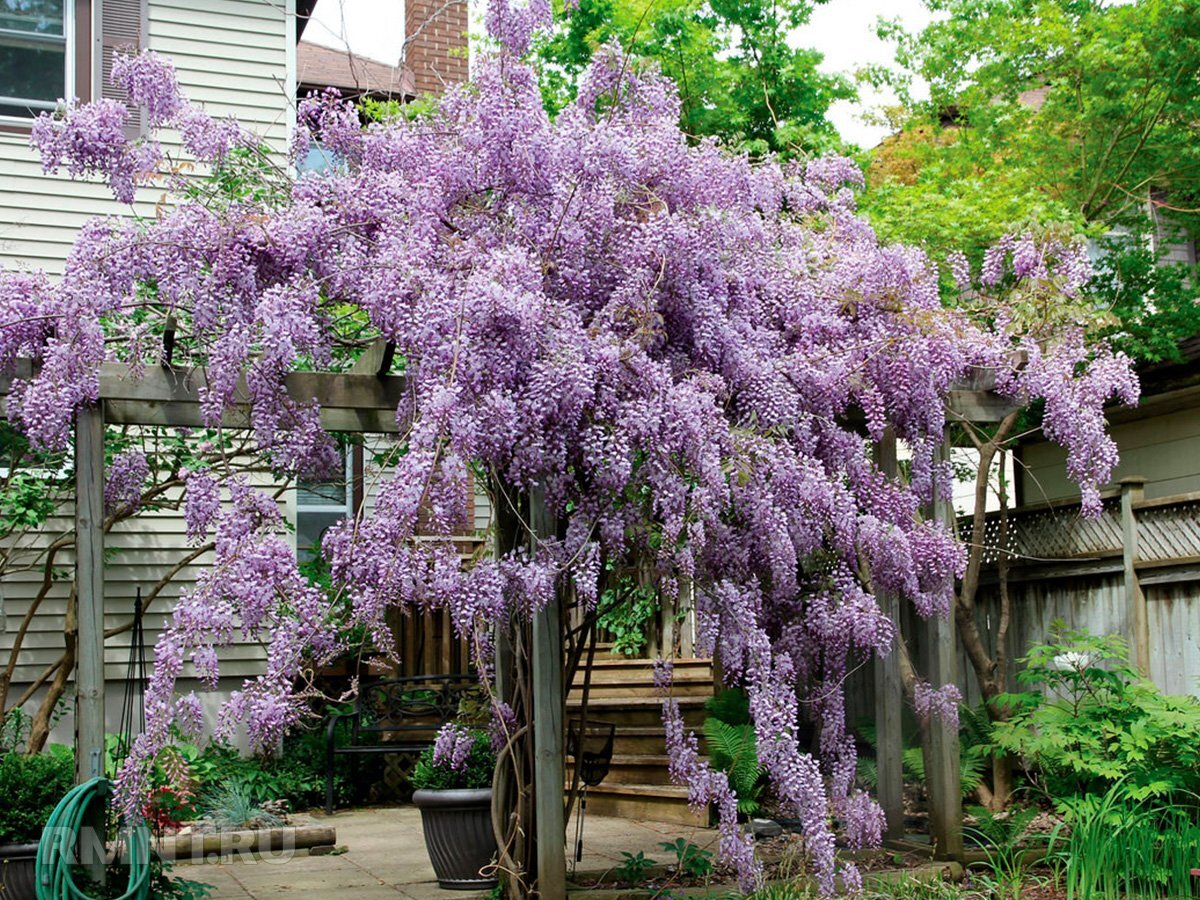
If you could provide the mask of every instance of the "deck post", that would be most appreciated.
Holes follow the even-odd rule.
[[[560,601],[556,591],[556,596],[532,617],[534,760],[534,832],[536,840],[537,874],[537,894],[546,899],[566,897],[566,849],[564,796],[565,778],[564,743],[563,644]],[[539,487],[530,493],[530,519],[535,538],[552,537],[557,531],[552,513],[547,509],[543,490]]]
[[[79,408],[76,415],[75,432],[76,497],[75,501],[76,552],[75,573],[77,662],[75,676],[75,720],[76,782],[81,783],[104,775],[105,718],[104,635],[104,424],[102,408],[98,405]],[[80,836],[79,862],[88,867],[91,878],[102,881],[104,870],[104,813],[100,810],[91,823],[91,835],[86,828]]]
[[[1138,578],[1136,567],[1139,555],[1139,536],[1135,507],[1143,498],[1146,479],[1140,476],[1129,476],[1120,479],[1123,562],[1123,581],[1125,604],[1131,618],[1133,659],[1134,664],[1144,677],[1150,678],[1150,638],[1147,603]]]
[[[934,856],[939,859],[961,859],[963,855],[962,804],[960,781],[960,744],[957,730],[934,720],[929,727],[929,758],[926,764],[926,782],[930,797],[930,828],[934,843]],[[928,654],[928,680],[935,689],[957,683],[957,637],[953,607],[946,616],[931,616],[926,623]],[[932,508],[937,521],[953,526],[952,498],[944,496],[935,477]],[[949,458],[949,442],[944,440],[938,459],[939,464]]]
[[[901,676],[899,643],[903,639],[900,631],[899,598],[892,592],[876,589],[876,597],[882,611],[892,622],[895,637],[889,654],[875,659],[875,707],[877,786],[879,802],[885,814],[884,840],[896,840],[904,836],[903,780],[902,761],[903,741],[901,716],[904,700]],[[890,480],[895,480],[898,471],[895,430],[889,426],[876,448],[876,462],[880,472]]]

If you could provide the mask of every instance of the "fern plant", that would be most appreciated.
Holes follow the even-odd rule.
[[[960,786],[963,797],[974,793],[982,783],[987,772],[993,747],[991,737],[992,726],[985,706],[981,704],[975,707],[959,706]],[[902,763],[905,776],[912,781],[923,782],[925,778],[924,760],[920,745],[909,745],[902,750]],[[868,788],[876,788],[878,780],[876,760],[869,757],[860,757],[857,770],[859,780]],[[877,749],[877,739],[874,722],[864,721],[859,723],[856,730],[860,738],[870,745],[872,749]]]
[[[707,744],[710,761],[716,767],[726,772],[731,787],[737,796],[738,812],[748,816],[760,811],[760,804],[762,770],[759,764],[753,727],[749,725],[731,725],[714,717],[705,720],[703,728]]]
[[[731,787],[738,797],[738,813],[749,816],[760,811],[764,777],[764,773],[759,763],[754,730],[750,720],[748,697],[744,691],[737,689],[723,689],[707,701],[705,707],[710,714],[703,726],[710,762],[716,767],[726,772]]]

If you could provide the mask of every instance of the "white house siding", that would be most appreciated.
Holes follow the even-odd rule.
[[[1118,480],[1127,476],[1146,477],[1145,495],[1148,500],[1200,490],[1200,418],[1193,409],[1163,415],[1150,417],[1114,426],[1110,431],[1119,446],[1120,462],[1109,487],[1115,487]],[[1078,499],[1078,488],[1067,477],[1065,469],[1065,452],[1055,444],[1040,443],[1022,448],[1023,503],[1033,504],[1046,500]]]
[[[294,0],[148,0],[149,47],[174,61],[182,90],[214,116],[232,115],[281,153],[285,149],[290,122],[294,121],[295,62],[294,47]],[[0,265],[8,267],[35,267],[59,274],[78,229],[92,216],[126,214],[129,209],[115,202],[105,185],[43,174],[38,155],[29,147],[27,135],[0,133]],[[150,216],[162,192],[151,186],[141,190],[137,213]],[[174,150],[170,134],[162,141],[168,150]]]
[[[182,90],[214,116],[231,115],[282,155],[294,117],[295,69],[295,0],[148,0],[148,47],[173,60]],[[129,214],[128,208],[116,202],[103,184],[42,173],[40,161],[23,134],[0,133],[0,265],[10,268],[40,268],[59,275],[79,228],[93,216]],[[145,593],[190,550],[178,511],[144,513],[116,527],[105,539],[111,553],[106,570],[106,628],[129,622],[138,586]],[[9,700],[14,698],[61,654],[63,621],[74,558],[69,552],[59,556],[57,567],[63,576],[43,602],[24,643]],[[0,657],[6,660],[13,636],[38,589],[37,572],[7,576],[2,584],[6,630],[0,634]],[[261,670],[262,648],[245,642],[222,652],[223,689],[206,698],[210,716],[225,693]],[[110,639],[105,648],[109,726],[117,728],[129,655],[129,633]],[[207,557],[202,557],[175,577],[146,614],[146,642],[151,649],[180,592],[192,585]],[[72,509],[67,504],[42,532],[46,542],[71,525]],[[141,189],[136,214],[151,215],[162,191],[152,186]],[[69,713],[54,731],[53,740],[70,741],[72,725]],[[159,136],[166,149],[178,156],[175,136]]]

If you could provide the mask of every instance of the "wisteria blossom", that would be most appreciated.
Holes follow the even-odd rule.
[[[171,726],[198,728],[198,702],[175,692],[185,662],[212,683],[221,646],[243,633],[267,643],[267,671],[233,696],[219,720],[269,745],[303,714],[293,692],[304,667],[340,652],[341,626],[362,626],[379,646],[392,646],[389,612],[447,610],[459,634],[478,637],[476,667],[486,675],[494,623],[525,619],[569,588],[584,606],[596,604],[606,563],[642,563],[663,593],[693,585],[700,650],[718,655],[727,680],[747,687],[761,761],[784,813],[799,818],[824,890],[836,883],[835,820],[856,846],[879,840],[880,809],[854,785],[854,747],[846,728],[843,683],[854,661],[890,651],[895,633],[870,592],[886,588],[927,616],[946,614],[966,557],[948,529],[922,512],[951,473],[939,459],[950,389],[980,368],[996,372],[996,390],[1022,403],[1045,400],[1047,435],[1065,446],[1090,508],[1117,459],[1101,413],[1109,398],[1137,399],[1129,361],[1074,334],[1027,336],[996,310],[983,321],[940,304],[938,271],[917,248],[883,245],[854,209],[861,174],[849,160],[759,161],[688,140],[678,127],[679,100],[673,84],[608,45],[599,50],[573,105],[551,120],[543,109],[534,70],[520,59],[550,5],[492,0],[487,17],[494,39],[470,84],[450,89],[429,115],[363,127],[353,107],[327,92],[301,104],[293,153],[318,139],[338,160],[326,170],[222,204],[187,194],[153,220],[97,219],[80,234],[61,281],[15,272],[0,275],[0,365],[35,356],[42,366],[10,399],[11,415],[37,445],[64,446],[75,408],[95,400],[106,338],[144,327],[147,306],[184,324],[178,362],[206,367],[202,415],[217,430],[242,383],[248,387],[254,438],[282,476],[322,470],[336,457],[314,406],[291,397],[283,383],[290,370],[330,365],[348,342],[338,325],[350,319],[394,346],[408,389],[396,415],[404,437],[365,515],[330,529],[322,544],[344,604],[334,622],[326,597],[301,577],[274,497],[216,467],[186,474],[188,537],[215,541],[215,563],[183,597],[157,647],[146,722],[119,784],[126,808],[135,812]],[[47,167],[103,176],[125,201],[159,164],[154,141],[124,142],[122,109],[102,100],[41,119],[33,136]],[[218,167],[258,144],[181,97],[167,61],[143,54],[115,70],[152,127],[178,127],[191,154]],[[557,535],[463,566],[457,549],[473,476],[492,492],[493,507],[536,489],[561,523]],[[758,872],[726,777],[705,765],[669,694],[663,704],[673,776],[719,813],[722,852],[750,886]],[[981,281],[1077,293],[1088,273],[1079,246],[1015,237],[987,256]],[[869,448],[890,426],[913,452],[905,481],[881,473]],[[799,738],[806,719],[822,723],[816,752]],[[929,712],[941,711],[951,699],[943,688],[929,692]],[[445,733],[438,742],[453,761],[457,744]],[[509,710],[500,735],[521,729]]]

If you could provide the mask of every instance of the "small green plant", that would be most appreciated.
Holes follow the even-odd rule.
[[[1040,775],[1040,785],[1052,799],[1104,794],[1115,784],[1122,781],[1133,799],[1200,791],[1200,703],[1190,697],[1164,695],[1129,664],[1126,644],[1117,636],[1100,637],[1066,628],[1062,622],[1055,622],[1048,642],[1034,646],[1021,662],[1025,665],[1016,678],[1031,690],[1001,696],[996,702],[1009,707],[1009,719],[995,723],[992,737],[998,746],[1023,758]]]
[[[647,872],[655,866],[654,860],[646,857],[644,851],[638,851],[636,855],[624,850],[622,853],[623,863],[614,870],[616,874],[622,881],[632,884],[637,884],[643,881]]]
[[[1101,796],[1091,795],[1067,798],[1061,803],[1066,815],[1066,824],[1052,835],[1050,853],[1060,861],[1069,900],[1105,900],[1130,897],[1193,897],[1193,868],[1200,859],[1200,811],[1196,795],[1148,796],[1119,781]]]
[[[978,840],[988,858],[978,876],[996,900],[1018,900],[1025,882],[1028,867],[1026,850],[1035,838],[1027,833],[1029,826],[1039,812],[1036,807],[1016,808],[1004,813],[995,813],[983,806],[971,806],[969,811],[976,821],[976,826],[970,831]]]
[[[712,873],[713,865],[713,853],[679,837],[675,842],[660,842],[660,847],[664,850],[675,853],[678,870],[682,873],[695,878],[705,878]]]
[[[218,830],[233,830],[275,827],[282,824],[282,818],[265,809],[256,799],[251,787],[243,782],[235,781],[215,789],[204,796],[203,808]]]

